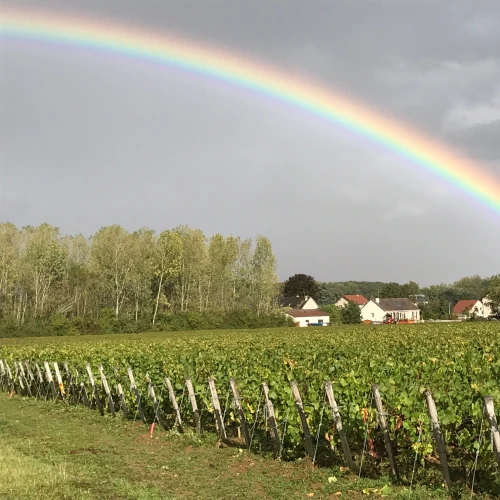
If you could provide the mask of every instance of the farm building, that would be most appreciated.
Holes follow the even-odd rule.
[[[344,307],[348,305],[348,302],[354,302],[361,308],[369,301],[363,295],[357,294],[355,295],[343,295],[335,304],[335,306],[340,307]]]
[[[293,309],[318,309],[318,305],[316,301],[311,297],[307,296],[291,296],[289,297],[280,297],[279,302],[279,307],[290,307]]]
[[[325,326],[329,323],[330,319],[329,314],[319,309],[292,309],[284,312],[284,314],[292,318],[297,326],[301,327],[305,327],[314,325],[321,326]]]
[[[361,309],[361,314],[363,322],[383,322],[386,317],[394,319],[392,320],[413,322],[420,321],[421,317],[419,308],[407,298],[377,298],[367,302]]]
[[[484,305],[482,301],[474,299],[472,300],[459,300],[453,309],[453,313],[457,315],[459,319],[464,319],[468,318],[471,314],[475,313],[479,317],[485,317]]]

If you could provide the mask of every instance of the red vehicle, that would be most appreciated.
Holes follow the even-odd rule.
[[[384,319],[382,323],[385,324],[397,324],[397,319],[393,318],[388,312],[384,318]]]

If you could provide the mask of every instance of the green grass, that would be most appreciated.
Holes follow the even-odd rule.
[[[439,485],[416,488],[411,494],[408,487],[394,486],[382,490],[389,482],[387,477],[374,480],[362,479],[339,468],[326,469],[314,468],[308,462],[284,463],[234,448],[218,448],[213,435],[199,437],[193,434],[182,435],[155,430],[152,439],[144,425],[109,416],[103,417],[85,408],[69,407],[60,402],[44,402],[15,396],[10,399],[2,392],[0,399],[0,498],[11,499],[137,499],[145,500],[189,498],[217,499],[221,498],[298,499],[310,498],[358,498],[381,497],[380,490],[389,492],[387,498],[424,499],[445,498],[444,489]]]

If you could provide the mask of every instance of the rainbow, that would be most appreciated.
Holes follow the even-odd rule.
[[[422,135],[409,127],[381,115],[368,108],[330,90],[284,73],[260,63],[241,58],[236,55],[181,39],[154,34],[129,27],[123,27],[93,20],[31,10],[4,9],[0,10],[0,33],[2,37],[88,48],[103,52],[119,54],[152,62],[176,67],[230,83],[270,97],[322,118],[386,148],[410,160],[417,166],[442,178],[500,214],[500,179],[488,173],[483,166]]]

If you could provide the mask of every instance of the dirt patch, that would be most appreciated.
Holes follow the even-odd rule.
[[[151,445],[149,446],[156,445],[165,444],[164,440],[159,439],[155,436],[151,437],[149,433],[142,433],[144,434],[139,434],[135,439],[135,443],[141,443]]]
[[[324,484],[325,483],[321,483],[317,482],[311,484],[311,489],[314,490],[319,490],[323,488]]]
[[[241,457],[240,459],[230,465],[230,471],[232,475],[237,475],[235,474],[241,475],[246,473],[255,465],[255,461],[248,457]]]

